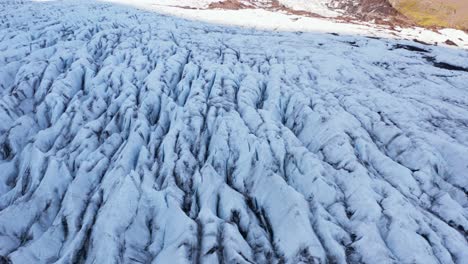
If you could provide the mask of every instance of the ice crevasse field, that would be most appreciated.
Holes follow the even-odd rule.
[[[257,28],[217,24],[195,19],[197,14],[213,14],[212,20],[220,20],[225,14],[252,18],[252,11],[196,11],[166,6],[162,12],[137,4],[124,6],[121,1],[20,1],[2,0],[0,4],[0,263],[409,263],[468,263],[468,35],[462,31],[446,30],[401,29],[400,35],[366,25],[342,24],[312,18],[291,20],[287,15],[258,12],[259,17],[269,16],[284,29],[262,25]],[[336,32],[330,34],[321,25],[331,25]],[[457,45],[444,45],[447,38]],[[293,30],[296,22],[301,30]]]

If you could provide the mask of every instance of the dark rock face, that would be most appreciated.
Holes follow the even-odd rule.
[[[411,21],[402,15],[392,6],[388,0],[331,0],[329,6],[332,8],[342,10],[344,11],[344,16],[366,21],[373,21],[395,25],[410,25]]]

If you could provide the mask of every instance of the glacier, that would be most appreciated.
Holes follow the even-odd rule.
[[[425,263],[468,263],[468,49],[426,45],[414,41],[339,34],[261,30],[209,24],[99,1],[1,1],[0,11],[0,263]]]

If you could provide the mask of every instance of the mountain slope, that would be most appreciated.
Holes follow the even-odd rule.
[[[262,31],[202,23],[95,1],[52,1],[48,2],[0,2],[0,165],[0,263],[383,263],[468,263],[468,198],[468,89],[468,51],[461,49],[431,46],[408,41],[313,33]]]
[[[412,19],[421,25],[426,26],[457,27],[461,29],[468,30],[468,2],[463,0],[417,0],[419,1],[411,0],[391,0],[393,6],[406,16]]]
[[[355,22],[365,22],[370,21],[382,24],[388,24],[394,26],[405,26],[418,25],[426,27],[453,27],[466,30],[468,27],[468,3],[463,0],[451,0],[447,1],[443,0],[263,0],[259,1],[255,0],[205,0],[201,1],[193,0],[164,0],[160,1],[146,0],[137,0],[137,2],[143,2],[149,5],[174,6],[198,9],[263,9],[307,16],[314,16],[343,19]]]

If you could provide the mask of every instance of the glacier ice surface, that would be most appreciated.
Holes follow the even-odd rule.
[[[261,31],[206,24],[96,1],[2,1],[0,9],[0,263],[468,263],[468,54],[466,50],[424,45],[410,41],[312,33]]]

